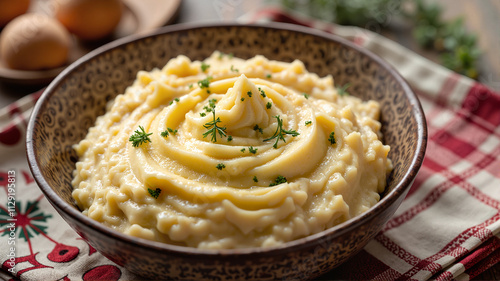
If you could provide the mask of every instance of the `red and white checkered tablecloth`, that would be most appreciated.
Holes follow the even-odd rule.
[[[377,236],[357,256],[319,279],[330,280],[469,280],[500,261],[500,95],[474,81],[450,71],[377,34],[359,28],[339,26],[321,22],[269,7],[247,15],[241,21],[250,22],[281,21],[314,27],[346,38],[374,52],[392,64],[408,81],[419,97],[428,121],[429,139],[425,161],[407,197],[394,216]],[[42,195],[31,176],[25,156],[24,143],[27,119],[40,93],[36,93],[0,110],[0,278],[28,280],[131,280],[137,277],[103,257],[71,230]],[[15,199],[17,215],[14,229],[9,211],[9,194]],[[12,182],[15,187],[9,191]]]

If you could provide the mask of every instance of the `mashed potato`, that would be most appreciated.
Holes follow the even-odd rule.
[[[322,78],[308,72],[300,60],[289,63],[268,60],[262,56],[244,60],[217,52],[202,62],[179,56],[173,59],[162,69],[138,73],[136,81],[110,104],[106,114],[98,118],[86,137],[75,148],[80,158],[75,170],[73,197],[85,215],[123,233],[161,242],[192,247],[217,249],[274,246],[327,229],[362,213],[378,202],[386,184],[386,176],[393,166],[388,158],[389,147],[381,142],[378,102],[363,101],[353,96],[339,92],[330,76]]]

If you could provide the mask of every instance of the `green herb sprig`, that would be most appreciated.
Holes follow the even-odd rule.
[[[217,143],[217,133],[219,134],[222,139],[223,135],[224,137],[228,136],[226,134],[226,127],[221,127],[217,125],[217,124],[221,122],[219,117],[216,118],[215,109],[215,102],[211,103],[209,101],[212,114],[213,114],[213,120],[203,125],[208,131],[203,134],[203,138],[208,137],[206,136],[211,135],[211,141],[215,143],[216,141]]]
[[[293,137],[300,135],[297,131],[293,130],[287,130],[283,129],[283,121],[280,117],[279,115],[275,116],[272,116],[277,119],[277,124],[278,122],[277,128],[275,132],[272,137],[266,139],[263,141],[268,141],[276,138],[276,140],[273,146],[276,149],[278,145],[279,140],[281,140],[286,143],[286,141],[284,137],[284,135],[290,135]]]
[[[132,146],[134,147],[138,147],[143,144],[149,142],[151,142],[151,139],[148,137],[153,134],[151,133],[146,133],[144,127],[143,127],[139,125],[139,130],[136,130],[133,135],[132,134],[129,138],[129,141],[132,142]]]

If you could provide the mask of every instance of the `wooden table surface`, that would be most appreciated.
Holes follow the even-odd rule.
[[[428,0],[440,4],[444,9],[444,18],[450,19],[460,16],[464,17],[467,29],[478,36],[479,46],[483,53],[479,65],[479,81],[500,93],[500,0]],[[243,15],[270,1],[266,0],[238,1],[233,0],[183,0],[176,23],[197,22],[232,21]],[[411,36],[411,26],[393,24],[379,31],[384,35],[436,62],[438,57],[435,53],[420,49],[415,43]],[[10,85],[0,82],[0,109],[25,95],[40,89],[44,85]],[[500,265],[497,265],[476,278],[474,280],[500,280]]]

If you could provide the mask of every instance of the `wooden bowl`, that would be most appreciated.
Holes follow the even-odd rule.
[[[423,161],[427,139],[426,122],[418,99],[401,76],[383,60],[366,50],[338,37],[311,29],[292,25],[274,23],[263,25],[220,24],[211,26],[201,25],[185,25],[169,26],[149,35],[115,41],[92,52],[71,65],[58,76],[45,91],[36,105],[28,125],[27,140],[27,155],[34,178],[49,201],[74,230],[106,257],[131,271],[151,279],[243,279],[247,280],[308,279],[316,277],[339,265],[362,249],[379,231],[385,222],[391,217],[406,195]],[[83,215],[72,200],[72,175],[77,157],[72,146],[84,138],[97,117],[105,112],[106,103],[125,90],[135,80],[137,71],[163,67],[170,59],[182,54],[194,60],[202,60],[216,50],[233,54],[238,57],[249,58],[259,54],[271,59],[289,62],[298,59],[304,62],[308,70],[323,76],[331,73],[337,85],[351,83],[350,91],[365,100],[374,99],[381,104],[381,120],[385,143],[391,146],[390,156],[395,167],[389,177],[387,188],[379,203],[361,215],[324,231],[277,247],[228,250],[207,250],[164,244],[122,234]]]

